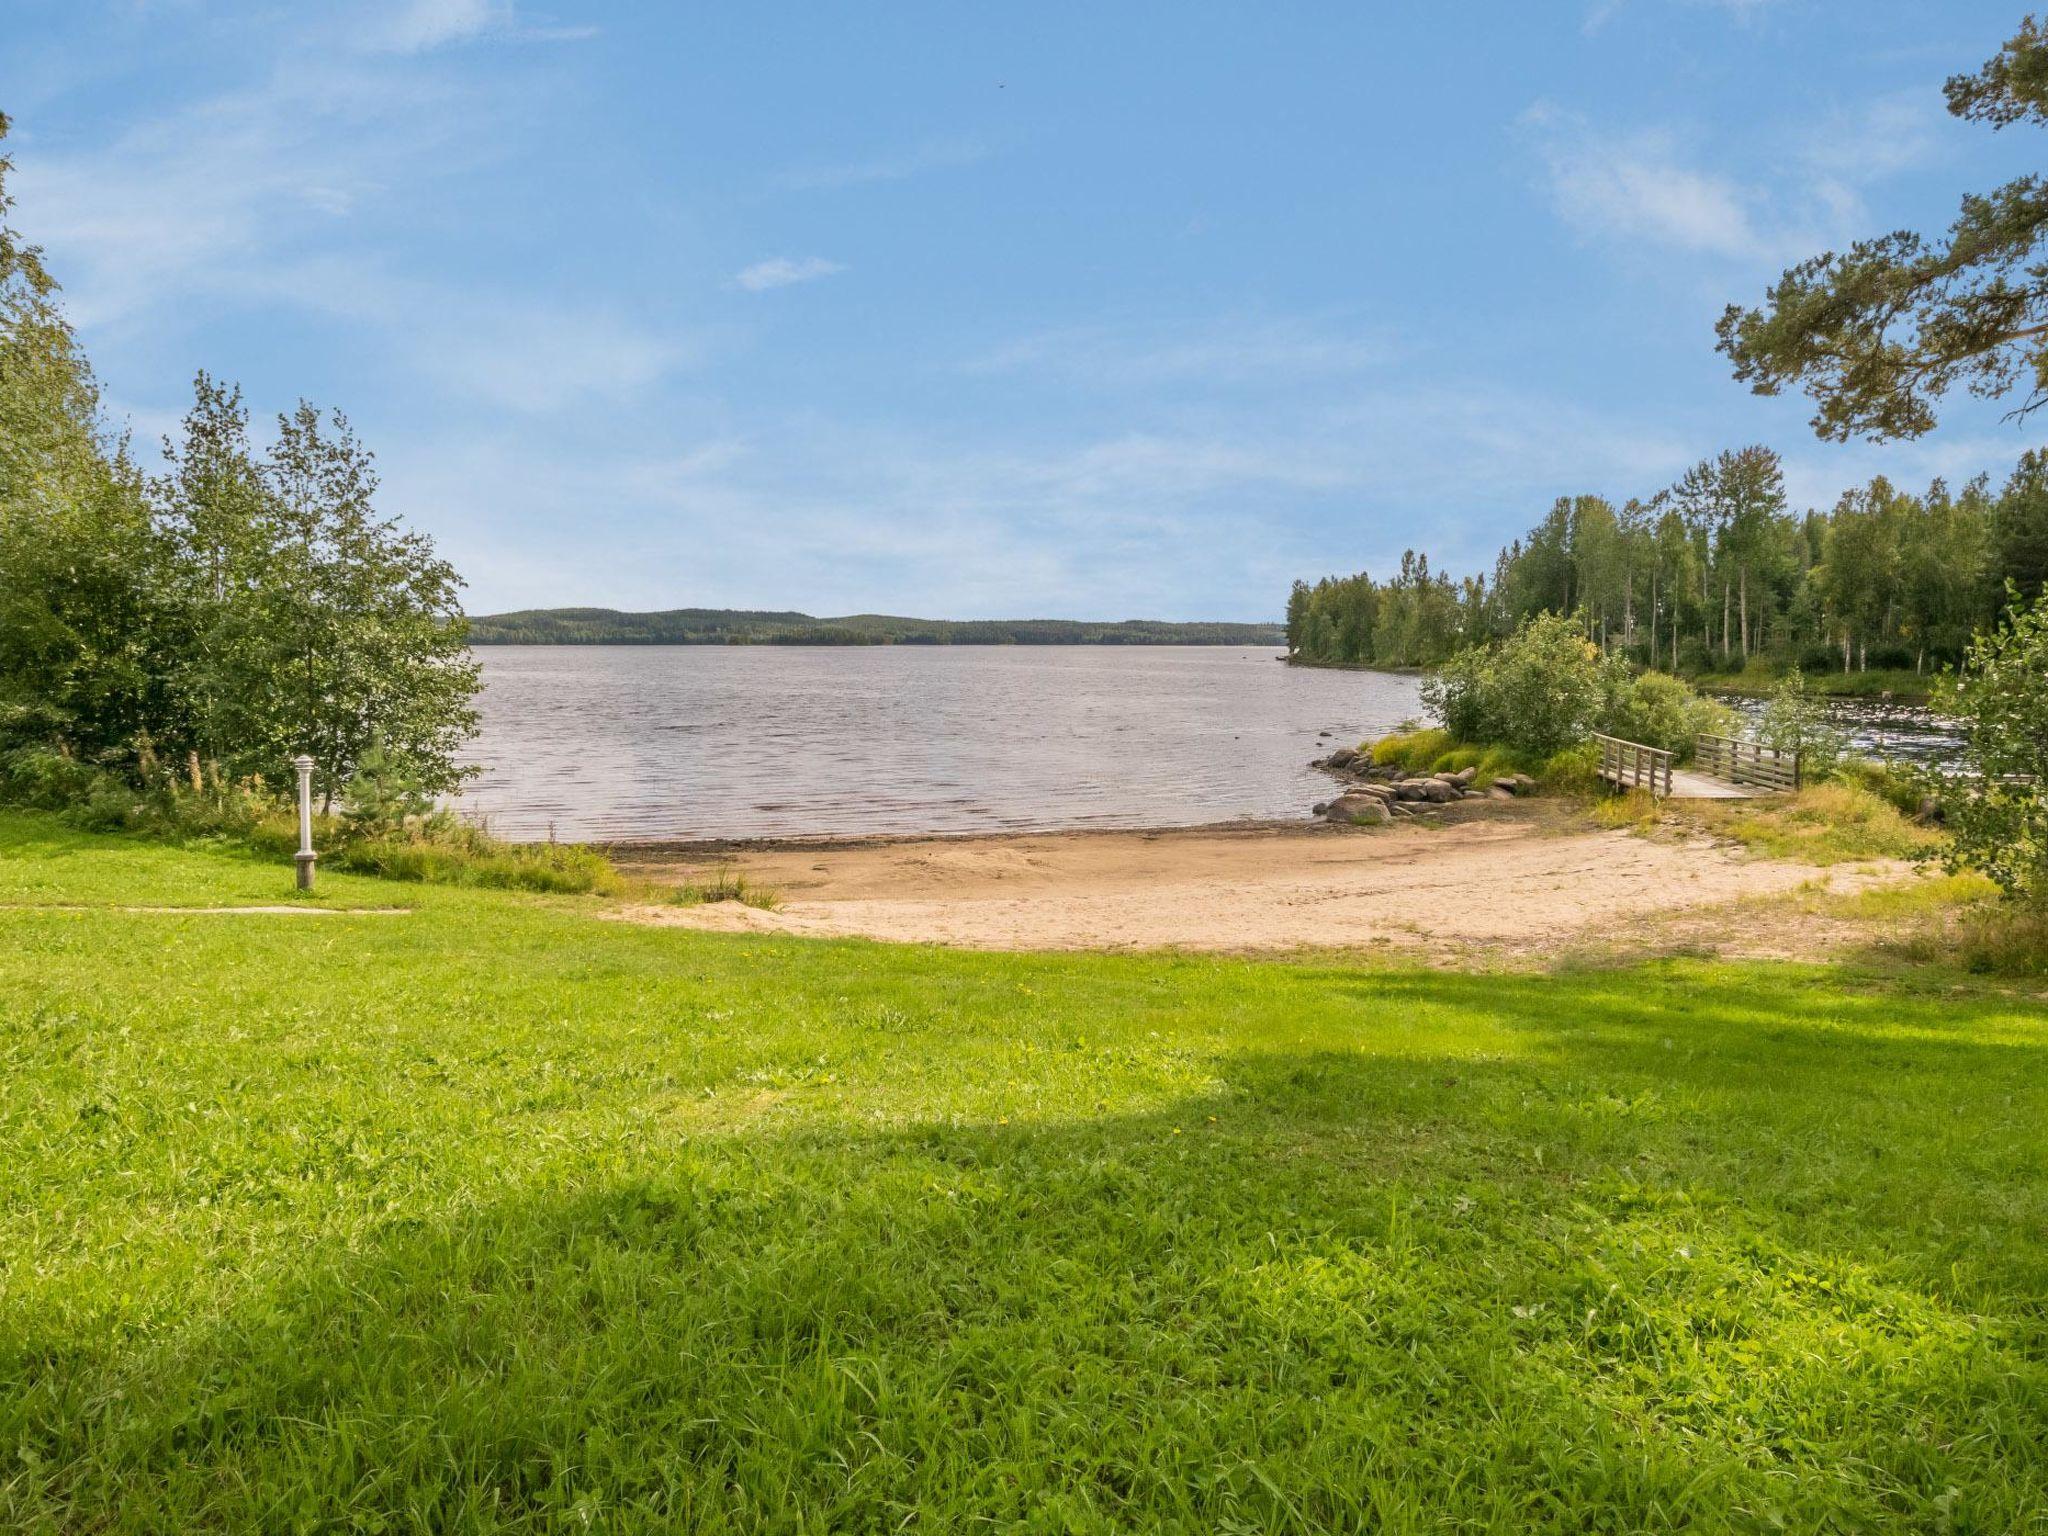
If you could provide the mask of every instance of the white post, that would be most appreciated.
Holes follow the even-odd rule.
[[[311,779],[316,763],[311,757],[303,754],[293,759],[292,765],[296,771],[298,783],[298,813],[300,846],[295,858],[298,890],[307,891],[313,889],[316,855],[312,843]]]

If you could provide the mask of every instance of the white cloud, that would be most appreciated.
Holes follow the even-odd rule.
[[[306,280],[351,220],[401,184],[462,169],[463,104],[434,82],[345,61],[282,67],[258,87],[215,96],[132,127],[97,147],[61,154],[22,153],[13,178],[21,225],[47,247],[66,284],[67,307],[82,326],[120,323],[204,294],[249,301],[311,286]]]
[[[960,139],[932,139],[903,152],[878,155],[864,160],[792,168],[776,177],[776,184],[788,190],[813,190],[903,180],[928,171],[965,166],[986,158],[989,152],[979,141]]]
[[[749,292],[759,292],[818,280],[846,270],[841,264],[819,257],[799,258],[773,258],[750,265],[735,275],[733,281],[739,287]]]
[[[407,0],[390,19],[378,40],[384,50],[401,53],[421,53],[456,44],[493,38],[521,41],[570,41],[596,36],[596,27],[528,24],[521,20],[511,0]]]
[[[1784,235],[1759,227],[1755,195],[1726,177],[1696,170],[1682,164],[1670,133],[1657,130],[1619,137],[1601,133],[1577,115],[1540,102],[1523,115],[1522,125],[1531,132],[1544,164],[1549,190],[1563,219],[1583,234],[1616,237],[1744,260],[1766,259],[1788,247]]]

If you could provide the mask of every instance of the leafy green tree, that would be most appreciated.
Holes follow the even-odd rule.
[[[2014,414],[2025,415],[2048,399],[2048,267],[2038,255],[2048,220],[2048,179],[2028,174],[1988,194],[1967,196],[1945,240],[1932,242],[1905,230],[1857,242],[1846,253],[1818,255],[1784,272],[1761,309],[1730,305],[1718,324],[1719,349],[1734,363],[1736,377],[1766,396],[1799,386],[1818,404],[1812,427],[1825,440],[1867,436],[1879,441],[1920,436],[1936,425],[1935,401],[1958,385],[1983,398],[1998,398],[2023,385],[2026,392]],[[2000,129],[2019,123],[2048,124],[2048,34],[2031,14],[1996,56],[1975,72],[1950,78],[1945,94],[1951,114]]]
[[[1944,692],[1941,706],[1965,723],[1964,774],[1945,785],[1946,818],[1953,837],[1950,868],[1979,870],[1996,882],[2008,897],[2048,910],[2048,595],[2025,603],[2015,591],[1998,627],[1974,641],[1961,674]]]
[[[143,756],[182,749],[182,717],[168,679],[175,628],[168,620],[164,545],[152,525],[137,476],[121,442],[109,442],[101,426],[97,384],[56,302],[57,288],[40,257],[7,223],[9,159],[0,156],[0,748],[52,749],[81,762],[133,768]]]
[[[1625,673],[1585,637],[1577,621],[1560,614],[1540,614],[1496,647],[1472,646],[1452,656],[1423,685],[1423,701],[1447,731],[1462,741],[1503,744],[1541,758],[1583,740],[1602,718]]]
[[[1993,607],[2002,604],[2008,591],[2016,591],[2022,599],[2033,599],[2048,589],[2048,451],[2037,449],[2023,454],[2014,472],[1991,507],[1988,572],[1994,595]]]
[[[203,687],[214,713],[211,730],[224,762],[241,773],[273,773],[302,750],[320,763],[318,786],[328,807],[374,743],[388,769],[402,771],[427,794],[451,790],[462,778],[455,756],[474,728],[478,668],[466,649],[459,577],[425,537],[376,514],[374,461],[338,412],[326,416],[304,402],[278,421],[277,439],[260,464],[260,495],[248,517],[217,515],[211,526],[238,544],[225,558],[241,583],[216,610],[206,633],[210,670]],[[218,411],[202,390],[197,412],[204,425],[218,425]],[[246,490],[238,474],[226,478],[238,497]]]

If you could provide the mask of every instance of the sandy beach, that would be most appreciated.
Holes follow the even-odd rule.
[[[841,936],[1010,950],[1177,949],[1238,953],[1395,947],[1553,954],[1593,946],[1703,943],[1734,952],[1776,955],[1811,951],[1815,935],[1741,921],[1740,904],[1815,888],[1848,893],[1905,877],[1903,865],[1825,869],[1758,859],[1705,835],[1645,837],[1596,827],[1562,805],[1488,806],[1432,826],[1414,824],[1371,830],[1294,825],[772,845],[715,853],[647,848],[616,851],[627,872],[664,883],[709,880],[722,865],[781,898],[773,912],[725,902],[693,906],[635,904],[624,911],[630,920],[711,930]]]

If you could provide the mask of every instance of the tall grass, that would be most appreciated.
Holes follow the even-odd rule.
[[[233,784],[201,772],[153,772],[142,785],[43,751],[0,758],[0,803],[46,810],[82,830],[121,833],[180,845],[224,845],[287,861],[298,846],[296,810],[273,790],[260,783]],[[409,881],[566,893],[613,893],[623,882],[604,855],[583,845],[514,843],[493,836],[485,826],[439,811],[380,826],[329,815],[316,818],[315,841],[322,867]]]

